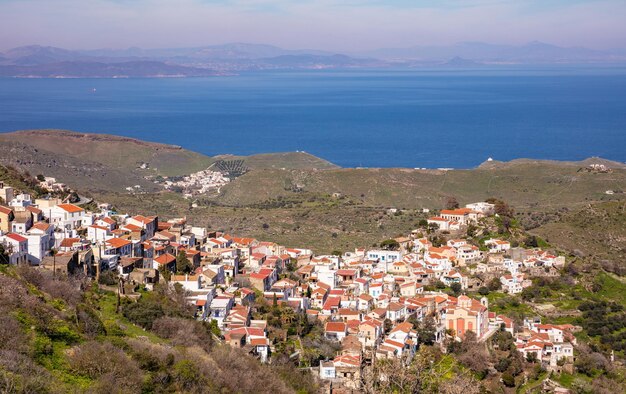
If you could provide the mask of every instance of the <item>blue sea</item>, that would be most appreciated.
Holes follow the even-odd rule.
[[[450,69],[409,70],[261,72],[222,77],[178,79],[0,79],[0,132],[39,128],[55,128],[122,135],[152,141],[174,144],[209,155],[229,153],[243,155],[268,152],[305,151],[346,167],[439,167],[472,168],[490,157],[497,160],[524,158],[575,160],[596,156],[626,162],[626,68],[571,67],[513,67],[467,70]]]

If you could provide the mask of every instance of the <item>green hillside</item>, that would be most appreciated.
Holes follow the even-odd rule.
[[[223,188],[223,193],[217,200],[222,203],[240,205],[257,203],[271,197],[292,195],[300,191],[327,193],[340,193],[362,201],[369,206],[390,206],[402,208],[440,208],[447,197],[454,196],[461,203],[480,201],[490,197],[500,198],[519,208],[532,208],[543,209],[555,207],[583,205],[587,201],[598,201],[608,199],[623,199],[625,194],[609,196],[604,191],[611,189],[623,189],[626,184],[626,170],[616,162],[613,173],[591,173],[579,170],[587,164],[575,163],[539,161],[528,162],[518,161],[493,166],[482,166],[476,169],[443,171],[439,170],[387,169],[333,169],[322,171],[290,170],[274,170],[252,171]]]
[[[302,374],[288,364],[271,366],[262,365],[243,351],[219,344],[212,334],[209,325],[193,320],[187,304],[182,295],[163,286],[152,292],[139,292],[140,300],[136,302],[123,297],[118,308],[115,294],[101,289],[98,285],[76,278],[53,278],[50,272],[24,267],[11,267],[2,265],[0,269],[0,391],[8,393],[157,393],[175,392],[198,393],[210,392],[231,393],[251,392],[268,393],[316,392],[316,386],[308,375]]]

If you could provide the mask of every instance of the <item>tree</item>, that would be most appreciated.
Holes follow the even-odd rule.
[[[381,242],[380,247],[385,250],[397,250],[400,248],[400,244],[395,240],[393,239],[389,239]]]
[[[524,243],[526,247],[528,247],[535,248],[539,246],[538,243],[537,237],[535,236],[529,236],[525,239]]]
[[[496,277],[489,281],[488,286],[487,286],[490,291],[496,291],[500,290],[502,285],[500,279]]]
[[[492,204],[494,204],[494,212],[498,215],[512,218],[514,215],[514,210],[504,201],[500,199],[494,198],[490,198],[485,201]]]
[[[481,295],[485,296],[489,294],[490,292],[489,288],[485,286],[481,286],[478,290],[478,293]]]
[[[462,287],[460,283],[459,283],[456,282],[451,285],[451,289],[456,297],[457,296],[458,296],[462,290]]]
[[[418,222],[418,226],[421,227],[427,227],[428,225],[428,221],[426,219],[422,219]]]
[[[2,244],[0,244],[0,264],[9,264],[9,257],[5,250],[4,245]]]
[[[504,372],[502,375],[502,381],[506,387],[515,387],[515,380],[511,373],[507,372]]]
[[[36,177],[37,180],[41,182],[44,182],[45,180],[45,178],[43,174],[38,174]]]
[[[446,198],[445,207],[447,209],[455,209],[459,208],[459,204],[456,198],[452,196],[450,196]]]
[[[185,251],[181,250],[177,256],[176,261],[176,269],[178,273],[183,274],[188,274],[192,272],[194,268],[193,265],[187,257]]]
[[[489,366],[489,354],[484,343],[478,342],[476,334],[472,331],[467,331],[460,345],[456,350],[459,361],[469,368],[475,373],[482,377],[486,376]]]
[[[416,330],[418,335],[418,339],[421,344],[429,345],[430,346],[434,344],[436,337],[436,329],[435,322],[432,316],[429,316],[417,323],[417,328]]]

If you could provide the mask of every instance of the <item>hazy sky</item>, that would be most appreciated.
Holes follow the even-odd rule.
[[[267,43],[289,48],[309,48],[345,51],[404,46],[449,44],[462,41],[483,41],[493,43],[521,44],[535,40],[566,46],[584,46],[600,49],[626,47],[626,0],[301,0],[297,1],[277,0],[0,0],[0,50],[31,44],[51,45],[74,49],[143,47],[147,48],[195,46],[235,42]]]

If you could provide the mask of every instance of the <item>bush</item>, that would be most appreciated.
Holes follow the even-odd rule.
[[[107,342],[102,343],[94,341],[90,341],[72,349],[68,356],[68,361],[73,372],[97,381],[96,386],[99,386],[99,392],[105,387],[112,387],[112,392],[137,392],[141,389],[143,378],[142,372],[134,361],[132,360],[120,349]]]
[[[112,271],[107,270],[102,272],[101,273],[99,277],[98,282],[100,284],[111,286],[114,286],[118,284],[118,282],[117,275]]]
[[[36,360],[40,360],[42,357],[51,355],[54,351],[52,342],[49,337],[38,335],[33,342],[33,358]]]
[[[497,371],[502,373],[508,369],[510,365],[510,360],[507,358],[502,358],[494,366]]]
[[[165,314],[161,305],[157,303],[139,300],[138,302],[127,304],[123,307],[123,315],[130,321],[146,329],[152,328],[154,321],[165,315]]]
[[[188,360],[182,360],[174,365],[173,372],[173,378],[177,385],[179,390],[183,392],[187,392],[191,391],[194,387],[200,383],[203,378],[199,372],[198,368],[192,361]]]
[[[68,344],[72,344],[80,340],[80,335],[66,322],[61,320],[55,319],[46,327],[45,326],[44,332],[50,339],[55,340],[62,341]]]
[[[173,345],[192,346],[199,346],[209,351],[213,343],[213,338],[211,334],[211,324],[200,322],[194,320],[174,317],[160,317],[153,322],[152,329],[155,333],[163,338],[171,339]]]
[[[94,336],[105,334],[106,332],[104,325],[92,308],[85,304],[81,304],[77,306],[76,315],[79,329],[82,333],[91,338],[96,337]]]
[[[502,374],[502,381],[506,387],[515,387],[515,378],[508,372],[506,372]]]

